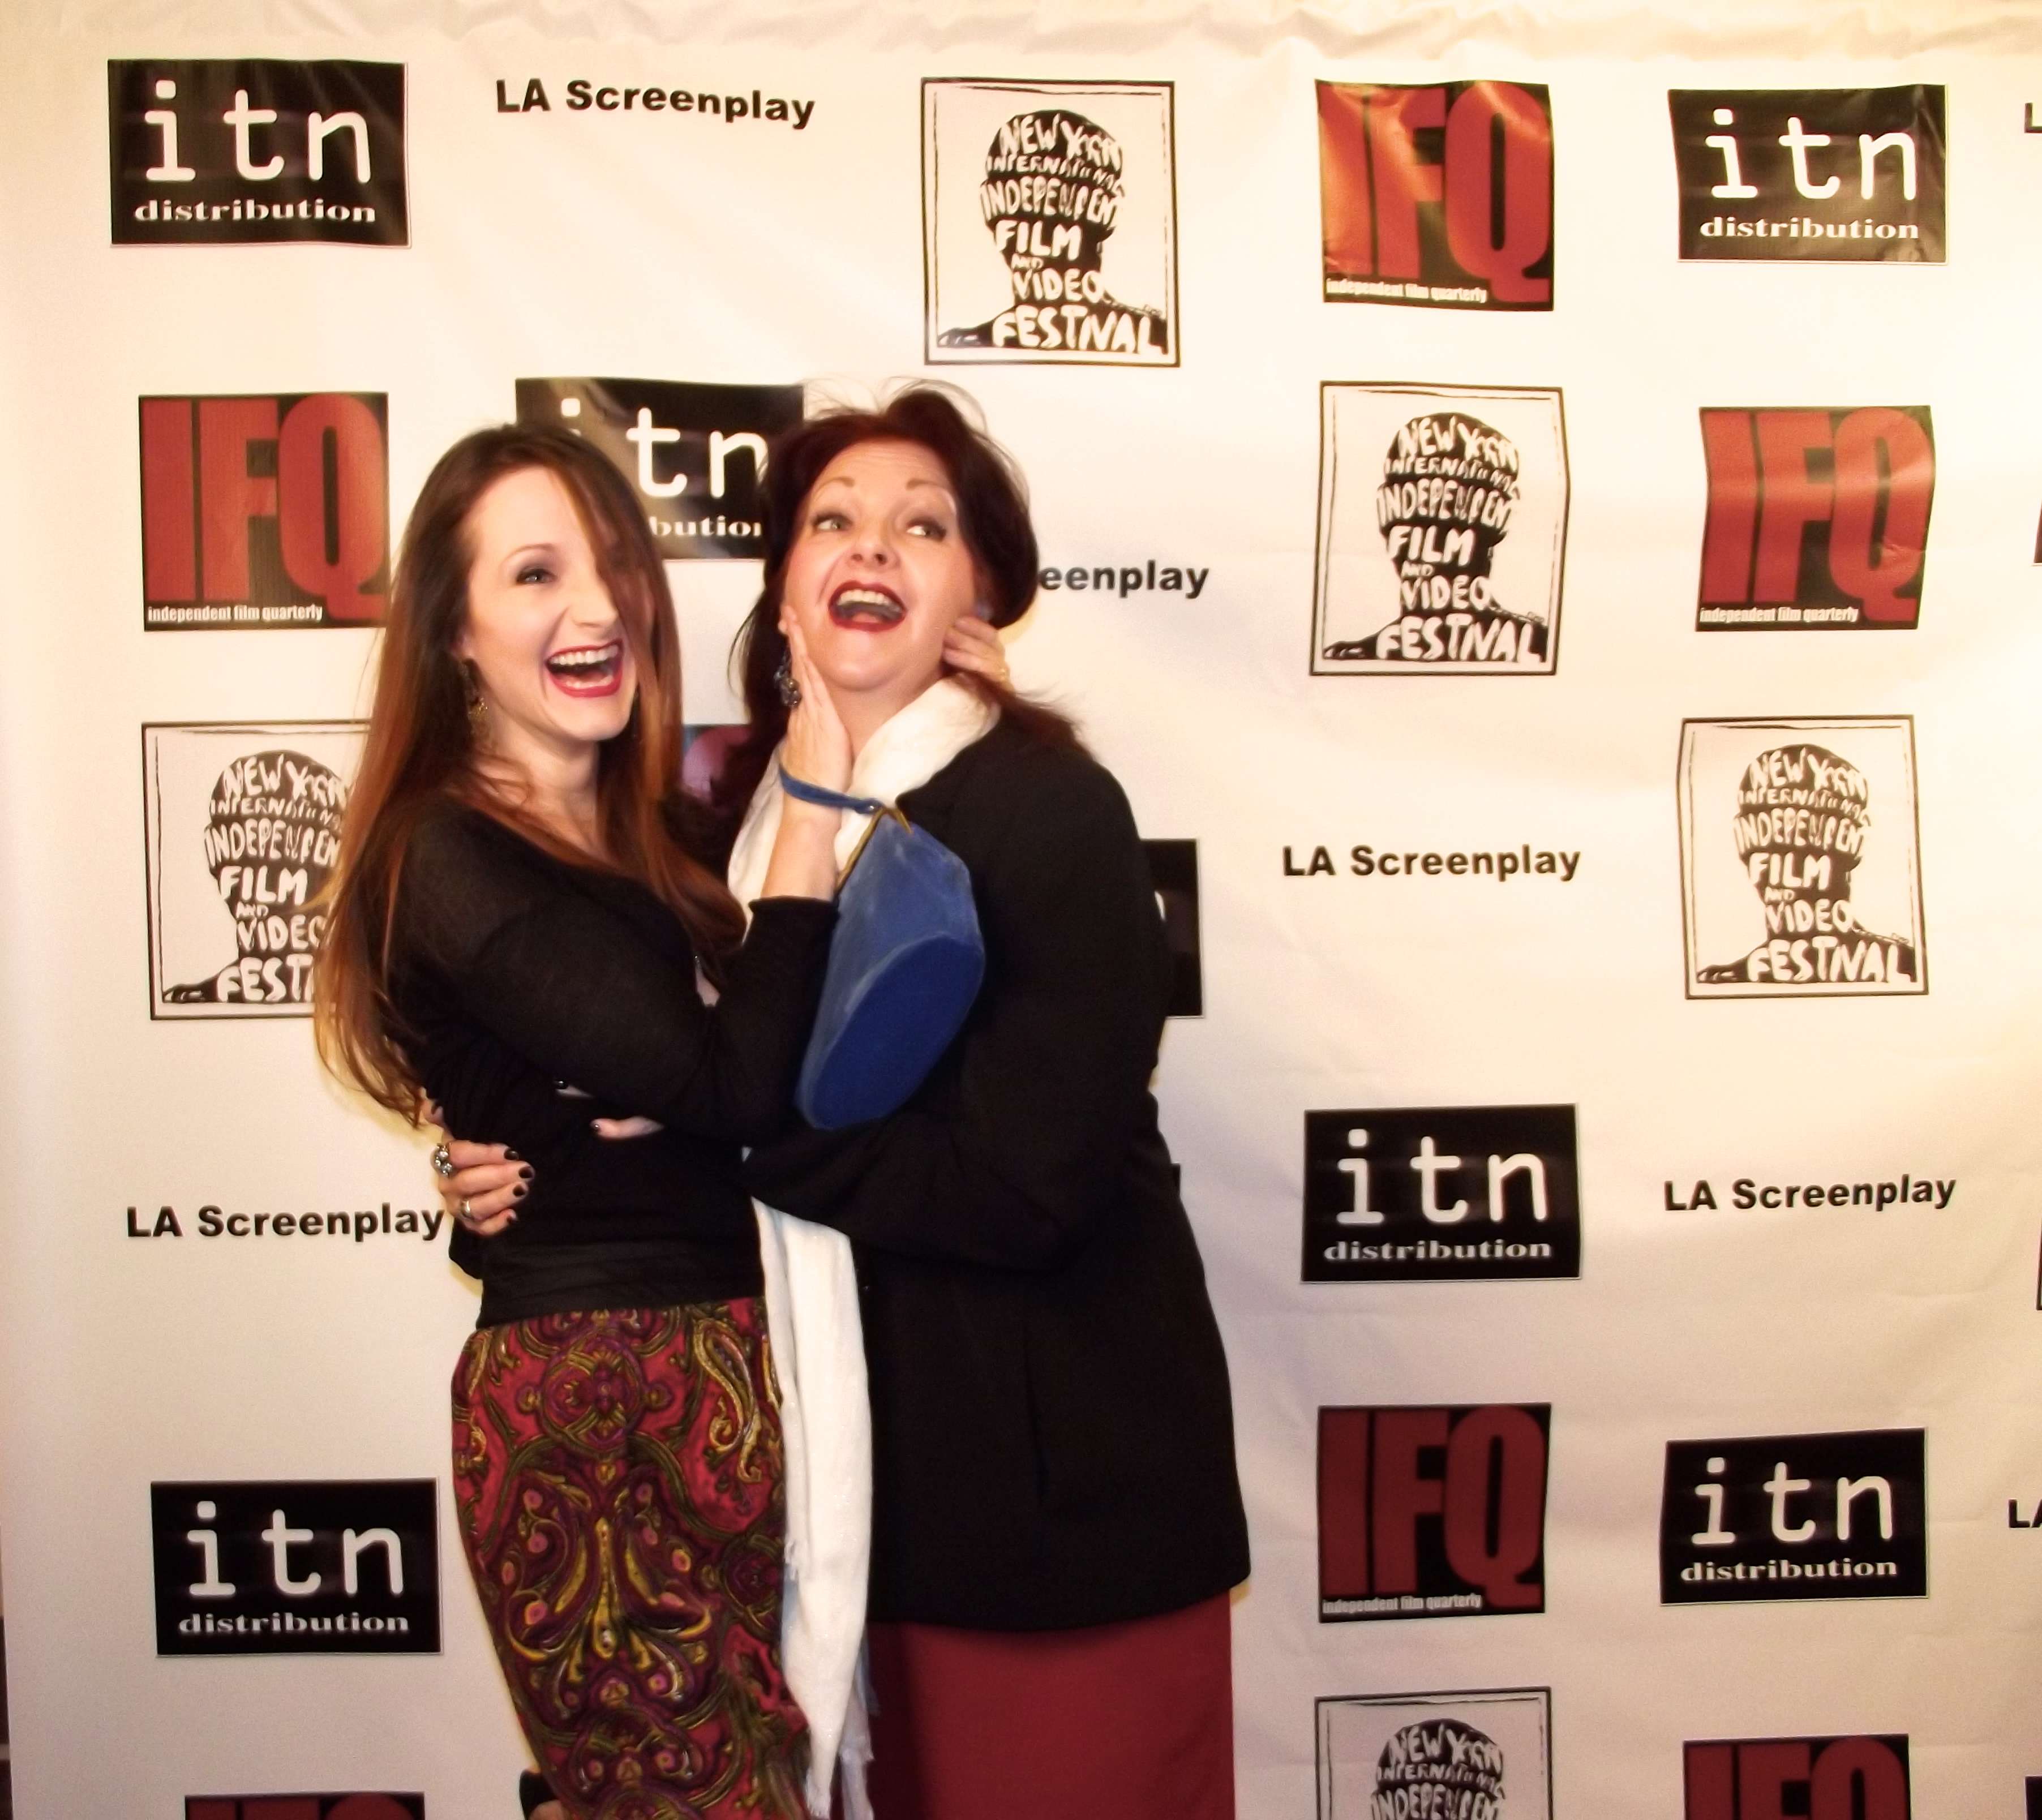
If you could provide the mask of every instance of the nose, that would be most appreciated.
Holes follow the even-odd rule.
[[[862,526],[854,537],[848,553],[854,561],[884,568],[897,559],[889,530],[883,522],[874,521]]]
[[[574,592],[567,614],[571,624],[584,631],[608,633],[617,626],[620,617],[599,577],[591,576]]]

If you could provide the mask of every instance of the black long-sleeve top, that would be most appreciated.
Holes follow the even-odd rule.
[[[630,879],[557,858],[488,816],[449,801],[430,806],[408,841],[400,879],[388,973],[407,1054],[453,1130],[507,1142],[535,1165],[535,1179],[510,1229],[486,1243],[457,1230],[454,1260],[484,1281],[480,1325],[596,1307],[659,1306],[762,1293],[755,1220],[739,1172],[739,1145],[764,1137],[785,1118],[820,992],[836,911],[829,903],[797,897],[761,900],[713,1007],[700,996],[694,950],[680,922],[652,892]],[[606,1142],[593,1134],[593,1117],[632,1114],[656,1118],[666,1129],[632,1142]]]
[[[1161,1613],[1225,1591],[1248,1573],[1247,1534],[1236,1474],[1226,1361],[1149,1086],[1163,1028],[1168,965],[1157,902],[1129,807],[1112,777],[1081,752],[1049,748],[1004,721],[901,804],[969,869],[988,956],[985,983],[965,1030],[908,1104],[886,1119],[834,1133],[795,1126],[750,1153],[745,1176],[763,1200],[849,1234],[857,1261],[874,1427],[873,1616],[1003,1630],[1061,1629]]]

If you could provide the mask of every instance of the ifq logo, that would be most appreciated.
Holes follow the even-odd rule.
[[[108,65],[112,239],[116,244],[207,244],[315,240],[400,246],[407,244],[403,66],[353,61],[110,59]]]
[[[1316,1704],[1320,1820],[1551,1820],[1551,1795],[1550,1689],[1519,1688],[1319,1699]]]
[[[803,419],[805,392],[801,386],[751,386],[613,378],[518,379],[515,407],[520,423],[564,427],[598,447],[637,490],[661,556],[669,560],[759,558],[764,556],[765,480],[771,440]]]
[[[1704,409],[1700,415],[1709,481],[1697,621],[1698,630],[1908,629],[1918,624],[1936,462],[1929,408],[1874,407],[1851,409]]]
[[[1543,1611],[1545,1602],[1543,1554],[1551,1411],[1546,1405],[1322,1408],[1318,1413],[1318,1494],[1321,1622],[1429,1618]]]
[[[1925,1435],[1918,1428],[1669,1443],[1661,1517],[1660,1570],[1662,1603],[1703,1604],[1796,1600],[1920,1597],[1926,1595]]]
[[[361,722],[145,725],[143,733],[151,1017],[161,1019],[310,1015],[311,971],[325,923],[315,904],[337,861],[339,824],[365,730]]]
[[[1328,383],[1321,385],[1321,442],[1312,666],[1314,675],[1551,674],[1555,668],[1569,491],[1561,393],[1554,390]]]
[[[159,1482],[150,1487],[157,1650],[159,1655],[437,1652],[439,1647],[439,1599],[434,1482],[425,1480]]]
[[[419,1793],[359,1792],[343,1793],[186,1796],[184,1820],[426,1820],[424,1796]]]
[[[1692,1741],[1684,1745],[1684,1820],[1908,1820],[1911,1811],[1909,1740],[1902,1735]]]
[[[1669,90],[1669,98],[1679,185],[1679,257],[1688,260],[1942,262],[1944,258],[1944,91],[1940,86],[1916,85],[1878,90]]]
[[[1305,1115],[1303,1280],[1307,1282],[1466,1280],[1578,1276],[1581,1265],[1574,1108],[1571,1105],[1310,1111]]]
[[[1174,365],[1178,361],[1173,94],[1172,83],[926,80],[922,86],[926,358],[931,363],[976,361]]]
[[[1911,721],[1903,717],[1684,721],[1677,773],[1686,946],[1686,995],[1691,998],[1922,993],[1926,989]]]
[[[374,625],[383,619],[388,585],[388,401],[384,394],[325,394],[145,397],[140,401],[144,627],[156,629],[262,629]]]
[[[1553,124],[1549,90],[1542,85],[1479,81],[1417,86],[1317,82],[1325,300],[1497,310],[1552,309]]]

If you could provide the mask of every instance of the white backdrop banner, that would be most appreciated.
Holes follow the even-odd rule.
[[[0,678],[0,1465],[16,1800],[23,1819],[263,1820],[260,1796],[321,1793],[289,1820],[497,1820],[525,1760],[453,1531],[445,1382],[476,1298],[450,1264],[420,1142],[321,1076],[304,996],[396,532],[430,462],[458,434],[518,415],[580,428],[638,484],[675,579],[695,726],[736,717],[725,654],[758,581],[759,463],[771,434],[823,398],[920,373],[965,385],[1030,476],[1043,549],[1038,603],[1011,639],[1016,678],[1076,714],[1150,836],[1180,970],[1157,1088],[1229,1348],[1256,1566],[1235,1606],[1239,1796],[1246,1817],[1963,1820],[2042,1813],[2042,1481],[2036,1122],[2042,847],[2021,828],[2042,790],[2030,691],[2042,669],[2042,370],[2029,356],[2042,279],[2042,32],[2025,9],[1531,8],[679,6],[44,4],[0,22],[6,646]]]

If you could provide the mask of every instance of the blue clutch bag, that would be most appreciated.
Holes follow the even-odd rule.
[[[838,911],[819,1010],[797,1085],[795,1106],[811,1126],[830,1130],[885,1117],[909,1099],[962,1026],[983,978],[985,954],[966,866],[953,852],[890,805],[820,789],[782,770],[779,782],[789,794],[808,802],[870,814],[874,818],[839,885]]]

